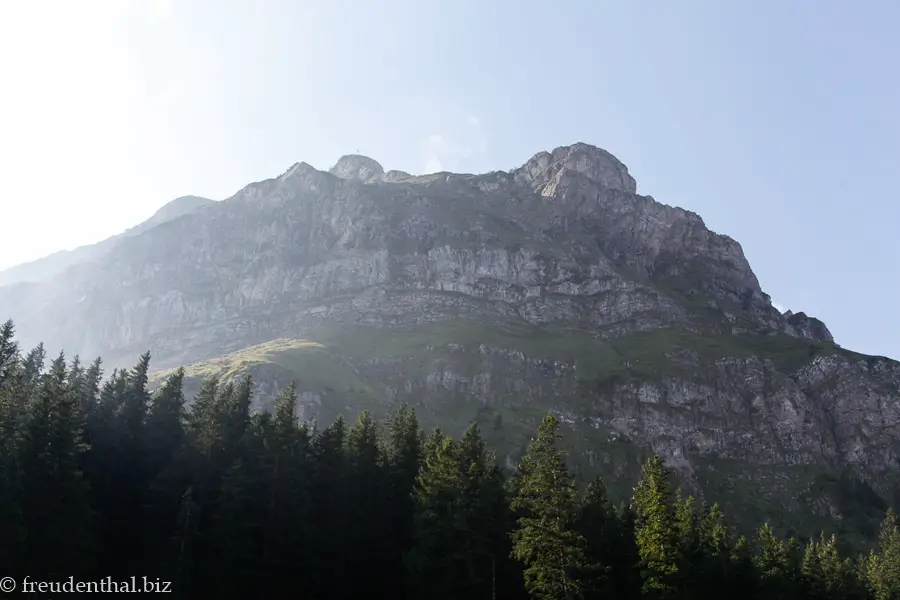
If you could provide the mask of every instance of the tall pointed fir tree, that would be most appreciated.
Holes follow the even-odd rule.
[[[289,387],[281,391],[275,401],[273,415],[268,428],[265,432],[267,456],[266,469],[266,484],[261,488],[265,491],[264,522],[261,556],[267,570],[267,584],[276,590],[290,590],[294,584],[296,571],[306,572],[312,567],[311,554],[314,550],[312,543],[313,528],[311,491],[309,486],[312,475],[312,458],[309,427],[305,424],[300,424],[297,417],[297,398],[296,383],[292,380]]]
[[[22,417],[22,408],[26,402],[18,345],[14,337],[15,331],[12,321],[8,321],[0,327],[0,541],[0,565],[6,565],[7,573],[19,575],[17,570],[19,554],[25,539],[25,531],[21,510],[21,474],[17,459],[18,428]]]
[[[428,595],[436,600],[448,600],[464,597],[458,588],[461,584],[458,567],[461,542],[458,527],[459,497],[463,488],[456,443],[436,429],[427,440],[423,462],[414,490],[414,531],[411,548],[406,558],[411,599]]]
[[[179,501],[190,481],[185,452],[186,425],[185,402],[183,391],[184,369],[178,369],[166,379],[162,386],[152,397],[147,418],[145,446],[145,463],[147,467],[147,489],[144,505],[145,514],[143,532],[147,554],[147,564],[158,570],[167,563],[165,554],[171,550],[171,536],[175,534],[174,526],[177,521]]]
[[[347,598],[348,578],[350,572],[347,567],[348,541],[348,481],[349,475],[347,451],[347,431],[344,419],[340,416],[327,427],[316,433],[312,443],[314,462],[312,483],[313,521],[316,525],[313,546],[316,550],[314,558],[315,567],[310,570],[309,597],[328,597],[340,600]]]
[[[799,592],[798,586],[800,575],[794,551],[787,543],[777,537],[769,524],[765,523],[757,534],[757,550],[754,558],[754,562],[759,579],[758,597],[762,599],[787,600],[795,598]]]
[[[634,491],[632,506],[635,516],[635,538],[639,553],[643,591],[647,598],[664,600],[676,597],[678,592],[679,560],[679,549],[671,487],[669,482],[670,474],[658,456],[653,456],[643,465],[641,478]]]
[[[349,596],[358,597],[373,591],[382,594],[389,585],[388,579],[393,576],[388,572],[388,540],[390,536],[390,513],[387,501],[388,483],[383,466],[382,446],[377,425],[368,412],[364,410],[347,434],[347,449],[349,484],[347,523],[347,567],[358,575],[349,581]]]
[[[638,561],[637,550],[634,540],[631,524],[627,522],[624,514],[617,510],[609,500],[606,488],[602,480],[597,478],[589,484],[581,501],[576,522],[576,529],[586,538],[586,552],[589,562],[599,566],[586,581],[588,598],[635,598],[639,596],[640,583],[635,567]]]
[[[867,587],[875,600],[900,600],[900,520],[893,509],[888,509],[879,531],[877,550],[873,550],[862,561],[862,572]]]
[[[438,598],[515,597],[517,588],[509,562],[510,544],[506,533],[511,522],[501,476],[494,457],[488,454],[476,424],[468,428],[458,444],[437,429],[428,440],[425,457],[414,491],[414,537],[407,559],[412,597],[437,594]]]
[[[413,533],[414,496],[413,491],[422,461],[423,453],[423,435],[419,428],[415,409],[403,403],[389,416],[385,425],[384,447],[385,474],[387,482],[387,501],[392,534],[389,539],[391,553],[395,556],[400,556],[411,546]],[[390,595],[396,597],[403,593],[404,577],[396,577]],[[402,565],[398,564],[394,567],[400,569]]]
[[[833,535],[827,538],[822,534],[819,540],[811,540],[808,545],[803,559],[801,571],[801,582],[805,589],[806,596],[812,600],[828,600],[832,599],[849,600],[860,598],[861,589],[857,584],[855,570],[852,563],[843,559],[838,550],[836,537]]]
[[[522,512],[512,536],[513,544],[512,556],[524,564],[525,586],[531,598],[545,600],[569,600],[583,597],[583,573],[588,570],[584,553],[585,539],[573,529],[577,505],[575,488],[558,445],[561,438],[558,418],[550,412],[544,419],[517,468],[511,507]]]
[[[90,532],[92,517],[87,483],[80,468],[80,454],[86,450],[76,398],[67,384],[67,370],[64,357],[60,355],[52,364],[48,373],[40,378],[40,384],[28,400],[18,451],[18,463],[22,470],[21,508],[27,537],[23,549],[22,569],[33,576],[61,579],[73,575],[87,575],[91,567],[93,547]]]

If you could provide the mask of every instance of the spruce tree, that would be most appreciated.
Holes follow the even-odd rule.
[[[723,513],[716,503],[711,507],[703,506],[700,512],[697,525],[697,547],[693,567],[697,586],[691,593],[693,597],[714,599],[719,597],[725,590],[736,588],[733,584],[740,576],[740,569],[736,569],[733,560],[735,545],[731,530],[725,522]],[[738,594],[747,592],[747,587],[742,585]]]
[[[877,551],[873,550],[863,561],[863,575],[866,581],[866,585],[875,600],[900,600],[900,525],[896,512],[889,508],[879,530]]]
[[[645,463],[642,469],[642,476],[634,491],[632,506],[635,516],[635,537],[640,559],[642,582],[642,588],[647,598],[660,599],[674,598],[677,593],[677,579],[679,575],[679,550],[671,488],[669,482],[670,474],[658,456],[654,456]]]
[[[26,535],[21,508],[21,473],[17,459],[17,438],[25,401],[18,345],[14,338],[14,328],[11,321],[7,321],[0,329],[0,541],[0,565],[5,565],[9,574],[18,574],[17,569],[20,552]]]
[[[313,547],[317,549],[313,558],[315,567],[311,568],[310,597],[320,598],[327,597],[338,599],[347,598],[348,576],[347,562],[348,546],[347,542],[349,525],[347,520],[349,493],[348,486],[349,473],[346,443],[347,434],[344,419],[339,416],[333,423],[315,435],[312,446],[314,461],[312,484],[313,521],[316,525]]]
[[[546,600],[566,600],[583,597],[584,585],[581,574],[587,569],[584,552],[585,540],[573,527],[577,505],[575,488],[558,445],[561,438],[558,418],[550,412],[541,424],[537,433],[517,468],[511,507],[523,512],[512,535],[513,545],[512,556],[524,564],[525,587],[532,598]]]
[[[145,511],[143,533],[148,555],[149,564],[156,565],[166,564],[164,553],[170,551],[170,540],[175,531],[180,499],[189,483],[189,474],[185,451],[186,429],[183,388],[184,370],[179,369],[166,379],[163,385],[152,397],[147,420],[145,452],[147,469],[147,489],[144,505]]]
[[[460,507],[460,496],[463,489],[457,448],[453,440],[437,430],[428,437],[422,467],[415,484],[414,499],[414,530],[411,548],[406,557],[411,597],[433,596],[437,600],[447,600],[461,597],[458,587],[461,571],[458,567],[460,550],[462,543],[458,526]]]
[[[309,427],[305,424],[301,425],[297,418],[297,400],[296,383],[292,380],[289,387],[281,391],[276,399],[273,414],[268,431],[264,431],[266,450],[266,476],[262,486],[265,503],[264,511],[265,519],[261,555],[268,572],[267,583],[277,589],[290,589],[296,570],[306,571],[312,567],[311,559],[313,530],[310,481],[313,474]]]
[[[215,504],[211,507],[204,552],[207,558],[199,581],[217,597],[240,598],[257,595],[264,587],[268,570],[264,554],[269,505],[269,491],[272,485],[265,434],[270,427],[271,415],[263,414],[252,418],[247,431],[234,450],[232,463],[222,474],[219,492]]]
[[[502,474],[497,464],[496,454],[488,452],[477,423],[473,423],[463,434],[457,447],[462,484],[461,504],[463,520],[460,530],[465,533],[465,579],[468,583],[470,597],[496,597],[498,593],[504,597],[514,596],[521,586],[514,578],[520,574],[510,559],[512,548],[508,532],[515,524],[510,511]]]
[[[802,580],[807,596],[814,600],[828,600],[832,598],[846,600],[857,597],[857,588],[852,564],[842,559],[837,548],[837,541],[834,535],[827,538],[822,534],[819,541],[811,540],[806,549],[801,567]]]
[[[388,501],[388,483],[383,466],[383,449],[376,423],[367,411],[363,411],[347,434],[347,450],[349,485],[347,523],[347,568],[358,575],[349,581],[349,595],[355,598],[374,590],[382,593],[389,584],[386,565],[391,522]]]
[[[798,592],[799,574],[796,564],[796,560],[790,547],[782,540],[777,537],[769,524],[765,523],[758,533],[757,540],[757,552],[753,560],[760,579],[759,597],[788,600],[795,598]]]
[[[15,328],[12,321],[8,319],[0,328],[0,391],[4,388],[12,375],[18,371],[19,367],[19,349],[18,344],[15,339]]]
[[[413,534],[414,497],[413,491],[422,461],[424,439],[419,427],[415,409],[403,403],[387,419],[384,446],[385,475],[387,479],[387,503],[392,534],[388,539],[389,551],[393,556],[398,557],[392,569],[399,572],[403,571],[402,556],[412,544]],[[405,576],[394,577],[392,589],[385,592],[392,597],[398,597],[404,595]]]
[[[576,530],[586,539],[586,553],[589,563],[602,566],[586,574],[586,587],[588,591],[588,597],[603,598],[634,598],[638,596],[637,574],[634,568],[638,560],[637,549],[634,543],[633,530],[624,510],[617,509],[609,499],[605,485],[600,478],[596,478],[587,487],[581,502],[576,523]]]
[[[22,567],[25,573],[48,578],[63,578],[73,574],[86,575],[91,565],[93,544],[90,534],[92,515],[87,483],[80,468],[80,456],[85,450],[77,401],[67,384],[67,370],[64,357],[60,355],[52,364],[48,373],[40,378],[41,383],[29,399],[18,446],[18,463],[21,469],[21,508],[27,537],[24,546]]]

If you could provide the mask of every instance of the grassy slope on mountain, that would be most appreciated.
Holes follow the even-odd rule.
[[[608,480],[613,496],[623,500],[629,496],[631,483],[649,451],[586,418],[596,409],[591,391],[631,381],[646,381],[674,375],[702,382],[706,366],[723,357],[757,356],[770,360],[779,371],[788,375],[818,355],[847,352],[832,344],[798,339],[782,334],[767,336],[721,336],[697,334],[677,329],[663,329],[608,341],[596,339],[582,331],[514,324],[492,326],[461,320],[396,330],[343,326],[322,327],[309,332],[306,339],[279,339],[186,367],[188,393],[195,391],[200,378],[218,374],[226,380],[250,372],[259,384],[283,387],[294,377],[300,390],[315,394],[322,404],[312,413],[320,423],[328,423],[340,413],[352,419],[363,408],[383,417],[398,397],[415,403],[424,427],[439,426],[455,436],[472,422],[479,422],[490,444],[500,452],[500,461],[510,467],[541,418],[550,408],[571,411],[566,441],[573,467],[584,479],[599,474]],[[845,490],[857,485],[823,469],[808,467],[748,468],[745,463],[702,457],[703,468],[697,470],[695,482],[713,499],[721,501],[728,510],[750,525],[767,518],[807,533],[831,524],[831,520],[784,509],[780,498],[793,497],[807,503],[844,501],[842,510],[851,516],[843,527],[851,534],[868,531],[877,521],[877,512],[871,509],[881,501],[864,490],[847,501]],[[424,404],[415,398],[425,390],[408,387],[412,381],[422,382],[447,370],[471,381],[483,369],[484,347],[502,349],[533,360],[573,365],[577,386],[558,390],[556,394],[509,391],[487,404],[472,390],[438,387],[437,399]],[[690,350],[698,362],[688,366],[671,358]],[[262,401],[269,400],[276,390],[270,386],[261,390]],[[532,370],[529,381],[540,387],[540,376]],[[505,373],[493,371],[490,376],[501,379]],[[157,373],[153,379],[158,382],[166,373]]]

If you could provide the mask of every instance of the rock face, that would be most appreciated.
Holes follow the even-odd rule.
[[[14,318],[23,341],[86,356],[102,355],[108,366],[130,364],[149,347],[159,368],[209,359],[281,338],[321,341],[325,354],[272,358],[264,377],[273,380],[271,365],[299,374],[310,414],[326,415],[360,406],[380,409],[401,400],[420,404],[426,421],[456,424],[482,418],[512,459],[537,416],[552,408],[570,423],[575,460],[584,471],[633,472],[641,456],[659,451],[700,491],[739,502],[747,488],[785,501],[760,500],[768,514],[805,507],[828,513],[842,509],[802,499],[821,479],[848,469],[887,499],[900,461],[900,368],[892,361],[861,356],[837,347],[822,321],[773,309],[736,240],[710,231],[699,216],[640,195],[626,167],[610,153],[582,143],[536,154],[518,170],[475,175],[444,173],[420,176],[385,169],[370,157],[345,155],[328,173],[299,162],[277,178],[250,184],[228,199],[162,222],[118,242],[102,259],[75,266],[49,281],[0,287],[0,314]],[[315,370],[304,371],[306,360],[319,361]]]
[[[355,179],[363,182],[374,181],[380,181],[384,179],[385,173],[381,165],[376,161],[368,157],[357,155],[346,155],[341,158],[329,172],[338,177],[344,179]]]

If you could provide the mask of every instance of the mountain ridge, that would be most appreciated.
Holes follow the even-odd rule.
[[[150,218],[120,233],[104,239],[96,243],[80,246],[71,250],[61,250],[28,262],[17,264],[0,271],[0,286],[24,283],[45,281],[59,274],[67,268],[95,260],[112,250],[115,245],[125,237],[136,235],[158,225],[208,206],[215,201],[190,195],[177,198],[160,207]]]
[[[368,156],[346,155],[327,172],[299,162],[277,177],[249,184],[227,199],[122,240],[111,254],[73,268],[48,282],[0,288],[0,313],[13,317],[26,344],[41,341],[84,357],[102,355],[110,368],[127,366],[149,348],[158,372],[188,364],[189,377],[257,375],[260,409],[293,377],[298,379],[302,415],[313,419],[364,408],[380,414],[402,401],[416,405],[426,423],[453,431],[480,419],[512,462],[539,416],[554,409],[568,425],[570,446],[581,474],[637,469],[646,452],[658,452],[700,491],[737,507],[751,491],[763,494],[749,504],[768,515],[853,513],[844,505],[810,492],[848,469],[884,503],[900,495],[896,473],[900,460],[900,366],[895,361],[856,354],[837,345],[825,324],[803,313],[779,312],[765,293],[737,241],[709,230],[699,215],[638,194],[636,181],[615,155],[580,142],[538,153],[510,173],[413,175],[387,170]]]

